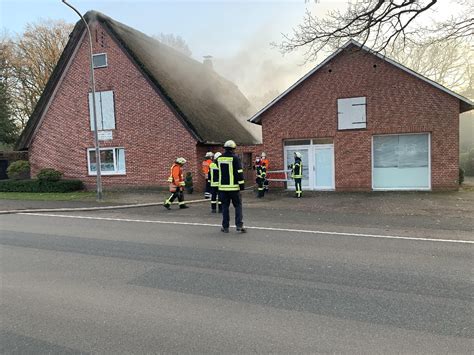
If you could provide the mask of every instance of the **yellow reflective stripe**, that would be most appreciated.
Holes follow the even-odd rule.
[[[243,173],[243,169],[238,169],[237,172],[239,173]]]
[[[222,191],[238,191],[240,188],[237,186],[219,186],[219,190]]]
[[[241,181],[238,181],[239,186],[240,185],[245,183],[245,181],[243,180],[239,180]]]

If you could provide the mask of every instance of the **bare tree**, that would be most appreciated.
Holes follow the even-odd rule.
[[[326,47],[335,48],[339,47],[350,39],[355,39],[364,44],[368,44],[374,51],[383,52],[401,40],[405,41],[410,38],[414,30],[418,31],[415,35],[419,35],[420,28],[415,25],[415,20],[434,7],[438,1],[434,0],[354,0],[349,2],[348,7],[345,11],[332,11],[322,18],[315,17],[308,9],[302,24],[295,28],[292,35],[284,35],[283,40],[278,46],[282,52],[286,53],[302,47],[306,49],[306,56],[308,60],[315,60],[318,52]],[[463,14],[435,24],[431,27],[422,29],[433,38],[450,39],[471,38],[474,34],[474,2],[466,0],[458,2],[466,8]]]
[[[152,37],[165,44],[175,49],[185,55],[189,57],[192,55],[192,52],[187,44],[184,39],[180,36],[178,35],[161,33],[158,35],[153,35]]]
[[[430,38],[419,43],[412,42],[395,44],[390,56],[392,58],[413,70],[453,90],[464,94],[470,97],[469,90],[472,90],[474,66],[474,52],[470,50],[469,43],[458,39],[439,41],[435,38]]]
[[[5,81],[7,90],[12,102],[12,114],[20,127],[24,128],[52,72],[55,67],[66,44],[73,26],[62,21],[42,20],[36,23],[27,24],[25,31],[21,36],[12,37],[4,34],[1,39],[0,72]]]

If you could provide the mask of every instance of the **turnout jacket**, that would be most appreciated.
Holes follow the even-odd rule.
[[[210,186],[213,187],[218,187],[219,185],[219,170],[218,165],[214,162],[213,162],[209,165],[209,169],[208,176],[207,178],[210,183]]]
[[[294,179],[302,178],[303,176],[303,166],[301,160],[302,159],[296,158],[294,163],[291,166],[291,177]]]
[[[219,179],[219,191],[235,191],[244,190],[244,179],[242,166],[239,157],[231,151],[226,150],[217,160]]]
[[[182,188],[185,184],[183,176],[182,168],[183,167],[176,163],[174,163],[171,168],[170,175],[168,179],[168,181],[170,184],[170,192],[175,192],[177,188],[183,189]]]

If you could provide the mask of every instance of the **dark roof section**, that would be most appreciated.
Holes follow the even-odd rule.
[[[321,68],[335,57],[341,52],[351,47],[357,47],[382,59],[393,65],[414,76],[434,86],[440,90],[446,92],[446,93],[459,99],[460,105],[459,109],[461,113],[474,109],[474,103],[470,100],[460,95],[428,78],[383,55],[374,51],[360,43],[354,40],[350,40],[329,56],[306,74],[285,91],[274,99],[259,111],[252,116],[248,121],[257,124],[261,124],[261,115],[296,87]]]
[[[239,144],[254,144],[259,143],[259,139],[255,137],[245,128],[247,113],[250,103],[234,84],[220,76],[215,72],[201,63],[181,53],[138,31],[95,11],[88,11],[85,16],[88,22],[95,20],[102,24],[119,43],[153,84],[159,95],[165,99],[186,127],[201,144],[221,144],[231,138]],[[71,57],[85,27],[82,21],[78,21],[63,52],[29,121],[17,144],[17,149],[27,149],[40,119],[57,84]]]

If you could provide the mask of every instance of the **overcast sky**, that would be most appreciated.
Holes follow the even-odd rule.
[[[319,16],[324,15],[328,10],[345,8],[348,0],[322,0],[305,2],[304,0],[186,0],[121,0],[68,0],[82,13],[92,10],[100,11],[116,20],[150,35],[162,33],[172,33],[180,36],[188,43],[194,58],[200,61],[205,54],[214,56],[219,72],[237,84],[246,95],[265,94],[257,85],[264,83],[265,90],[275,89],[282,92],[318,63],[304,63],[302,52],[283,56],[275,49],[270,47],[269,42],[281,42],[281,33],[288,33],[301,22],[307,7]],[[0,0],[0,28],[13,34],[22,32],[26,24],[43,19],[63,20],[74,24],[78,19],[77,15],[59,0]],[[423,17],[426,22],[433,18],[439,18],[451,15],[456,9],[452,0],[442,0],[427,14]]]

